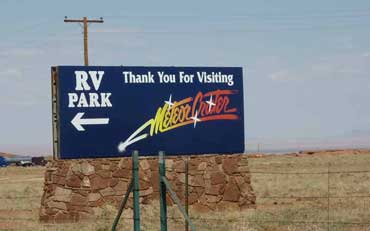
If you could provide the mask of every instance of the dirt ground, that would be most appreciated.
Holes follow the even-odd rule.
[[[190,213],[197,230],[238,230],[242,231],[277,230],[301,231],[308,230],[316,231],[323,230],[348,231],[370,230],[370,150],[344,150],[342,151],[328,151],[316,153],[307,152],[299,154],[281,155],[251,155],[249,162],[252,178],[252,185],[257,196],[257,208],[240,212],[225,211],[202,214]],[[96,220],[82,223],[58,224],[43,224],[38,222],[38,215],[42,193],[45,167],[7,167],[0,169],[0,230],[110,230],[116,209],[111,206],[106,206]],[[159,230],[159,210],[157,204],[141,208],[142,230]],[[169,230],[183,229],[184,224],[179,213],[175,208],[170,208],[169,213]],[[119,230],[130,230],[132,223],[132,211],[126,210],[120,223]]]

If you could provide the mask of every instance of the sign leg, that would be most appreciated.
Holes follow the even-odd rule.
[[[160,221],[161,231],[167,231],[167,214],[166,195],[166,187],[162,179],[166,175],[165,172],[165,153],[162,151],[160,151],[159,154],[159,190],[160,196]]]
[[[132,165],[133,185],[133,199],[134,206],[133,204],[134,210],[134,231],[140,231],[140,203],[139,196],[140,198],[139,191],[139,155],[138,151],[133,151],[132,157],[132,161],[133,167]]]
[[[189,193],[188,188],[189,190],[188,183],[189,165],[189,158],[187,157],[185,161],[185,207],[186,213],[189,217]],[[189,224],[187,220],[185,218],[185,231],[188,231],[189,229]]]

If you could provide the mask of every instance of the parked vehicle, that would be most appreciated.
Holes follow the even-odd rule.
[[[31,161],[26,160],[22,160],[16,163],[17,166],[29,167],[34,165],[33,164]]]
[[[16,156],[14,157],[4,157],[4,158],[8,165],[24,166],[25,167],[34,165],[32,163],[32,157],[28,156]]]
[[[47,159],[46,161],[44,157],[32,157],[32,161],[31,159],[33,165],[45,166],[47,163]]]
[[[8,164],[4,157],[0,156],[0,167],[4,167],[8,166]]]
[[[45,166],[47,163],[47,159],[46,161],[44,157],[38,157],[22,156],[18,156],[8,157],[0,156],[0,167],[5,167],[10,165],[17,166],[21,166],[25,167],[32,166]]]

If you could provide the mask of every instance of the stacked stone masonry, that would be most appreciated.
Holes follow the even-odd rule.
[[[40,216],[40,221],[51,222],[76,221],[87,219],[93,219],[95,215],[95,208],[108,204],[112,204],[118,208],[126,192],[132,173],[132,165],[131,158],[115,159],[56,160],[49,163],[45,173],[44,193],[41,201]],[[221,211],[225,209],[232,209],[237,210],[249,208],[255,208],[255,195],[251,186],[251,182],[247,159],[246,155],[233,154],[235,155],[212,155],[191,157],[189,161],[189,200],[190,208],[201,212],[212,211]],[[158,158],[141,158],[139,172],[140,182],[140,203],[144,205],[159,199],[159,191]],[[167,157],[166,162],[166,175],[178,197],[184,202],[185,182],[185,157]],[[168,196],[167,200],[168,205],[173,205],[173,201]],[[132,207],[132,197],[126,206]]]

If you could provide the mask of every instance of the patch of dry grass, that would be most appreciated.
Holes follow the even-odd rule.
[[[249,164],[252,174],[252,185],[257,196],[257,209],[248,210],[241,212],[224,211],[201,214],[190,211],[197,230],[203,230],[222,231],[226,230],[245,231],[260,231],[264,230],[275,231],[281,230],[296,231],[313,231],[328,230],[327,222],[329,217],[331,231],[348,231],[370,230],[370,225],[361,223],[370,223],[370,172],[355,173],[351,171],[370,171],[370,151],[366,154],[356,154],[350,152],[340,155],[315,155],[302,157],[282,156],[276,157],[254,158],[249,159]],[[38,222],[38,214],[43,186],[43,180],[44,168],[40,167],[24,168],[14,167],[0,168],[0,230],[110,230],[116,211],[114,207],[108,205],[99,211],[97,219],[89,222],[66,224],[43,224]],[[159,230],[159,207],[156,203],[141,208],[142,230]],[[184,230],[184,222],[177,208],[169,208],[168,213],[169,230]],[[119,230],[132,230],[132,210],[125,210],[119,225]],[[330,210],[329,215],[327,210],[328,202],[328,167],[331,172],[329,180]],[[282,172],[291,174],[264,174],[260,172],[268,172],[273,173]],[[320,172],[324,174],[309,174]],[[298,172],[308,174],[294,174]]]
[[[252,185],[257,196],[257,210],[251,213],[258,220],[264,220],[266,219],[284,221],[303,221],[324,222],[322,223],[303,224],[299,230],[313,230],[309,228],[315,226],[315,230],[328,230],[325,222],[330,221],[330,230],[370,230],[370,210],[368,206],[370,201],[370,172],[357,172],[360,171],[370,171],[370,152],[362,154],[355,154],[350,151],[348,153],[337,155],[317,155],[301,157],[285,156],[250,159],[249,162],[252,175]],[[263,225],[262,230],[288,230],[287,226],[275,223],[269,226]],[[253,172],[263,172],[308,173],[306,174],[253,174]],[[331,172],[328,179],[327,171]],[[292,197],[291,199],[278,197]],[[369,223],[369,224],[355,224],[357,223]],[[330,197],[328,202],[328,192]],[[328,204],[330,209],[328,214]]]

